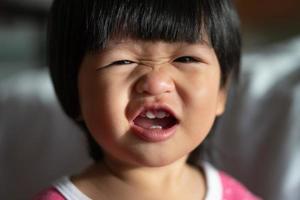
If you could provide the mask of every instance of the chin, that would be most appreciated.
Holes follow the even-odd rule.
[[[182,160],[183,158],[179,156],[178,157],[172,156],[168,156],[164,155],[166,156],[161,156],[151,157],[145,156],[138,159],[137,160],[138,165],[146,167],[164,167],[170,165],[171,165],[176,162]]]

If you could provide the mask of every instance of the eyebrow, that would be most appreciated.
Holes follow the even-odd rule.
[[[114,51],[124,51],[124,50],[140,52],[141,50],[141,45],[139,44],[146,42],[150,42],[156,43],[154,42],[159,42],[161,41],[142,40],[130,40],[122,39],[120,40],[110,40],[104,47],[104,48],[94,51],[93,53],[98,54],[103,54],[101,53],[107,54]],[[205,40],[201,40],[201,41],[195,43],[179,42],[166,42],[166,43],[175,45],[180,49],[186,48],[186,47],[191,45],[194,46],[195,44],[195,46],[199,45],[203,47],[206,46],[212,48],[212,47],[211,43]]]

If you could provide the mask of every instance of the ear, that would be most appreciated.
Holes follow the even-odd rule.
[[[227,97],[228,91],[227,87],[221,87],[219,91],[217,102],[217,104],[216,115],[219,116],[223,114],[224,113],[227,100]]]

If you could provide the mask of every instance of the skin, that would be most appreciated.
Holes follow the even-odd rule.
[[[111,40],[103,51],[92,54],[86,55],[82,63],[79,73],[78,81],[81,109],[83,118],[93,136],[104,151],[105,156],[103,162],[96,164],[80,175],[72,179],[76,186],[86,194],[94,199],[203,199],[205,194],[205,180],[200,168],[189,166],[186,162],[189,153],[201,143],[209,132],[217,115],[223,114],[226,98],[226,90],[220,86],[220,66],[214,50],[205,42],[193,44],[183,43],[168,43],[161,41],[154,42],[129,39],[122,40]],[[136,137],[131,131],[131,122],[135,112],[145,105],[152,105],[155,104],[163,104],[172,109],[179,121],[176,132],[172,137],[165,141],[153,143],[144,141]]]

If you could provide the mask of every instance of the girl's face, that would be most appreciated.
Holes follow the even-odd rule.
[[[206,42],[193,44],[187,43],[168,43],[160,41],[154,42],[129,39],[110,41],[105,49],[97,53],[86,55],[80,69],[78,81],[82,116],[92,135],[104,151],[106,158],[131,166],[163,166],[185,157],[204,140],[212,126],[216,116],[223,113],[226,97],[226,90],[220,87],[220,67],[214,51]]]

